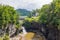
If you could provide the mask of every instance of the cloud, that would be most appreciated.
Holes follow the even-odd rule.
[[[42,5],[50,3],[52,0],[0,0],[0,4],[3,4],[13,6],[15,9],[22,8],[30,10],[38,8],[40,8]]]

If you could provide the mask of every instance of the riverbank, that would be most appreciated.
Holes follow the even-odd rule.
[[[9,39],[11,40],[45,40],[45,38],[43,36],[35,34],[36,33],[29,32],[25,35],[21,34],[19,34],[16,36]]]

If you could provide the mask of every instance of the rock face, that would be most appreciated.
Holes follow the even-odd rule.
[[[58,40],[60,40],[60,29],[58,35]]]
[[[3,36],[4,32],[1,28],[0,31],[0,36]]]
[[[36,32],[41,32],[46,39],[47,40],[60,40],[60,32],[54,25],[50,25],[46,26],[46,24],[40,24],[36,22],[31,22],[29,27],[26,27],[25,25],[27,24],[24,25],[27,31],[28,32],[33,32],[38,33]]]
[[[46,40],[44,36],[42,35],[44,34],[39,33],[41,34],[37,33],[36,33],[32,40]]]
[[[55,29],[51,29],[49,32],[47,39],[50,40],[58,40],[58,31]]]
[[[9,34],[10,36],[14,34],[16,30],[15,25],[10,25],[9,28]]]

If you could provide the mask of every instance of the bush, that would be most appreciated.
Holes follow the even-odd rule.
[[[23,26],[27,27],[31,27],[32,25],[32,23],[37,22],[38,22],[39,17],[33,17],[31,18],[26,18],[23,23]]]
[[[3,39],[4,40],[9,40],[9,36],[7,35],[5,35]]]

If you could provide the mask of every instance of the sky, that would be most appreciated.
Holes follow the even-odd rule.
[[[44,4],[48,4],[52,2],[52,0],[0,0],[0,4],[9,5],[15,8],[15,9],[19,9],[19,8],[23,9],[32,10],[39,8],[41,8]]]

